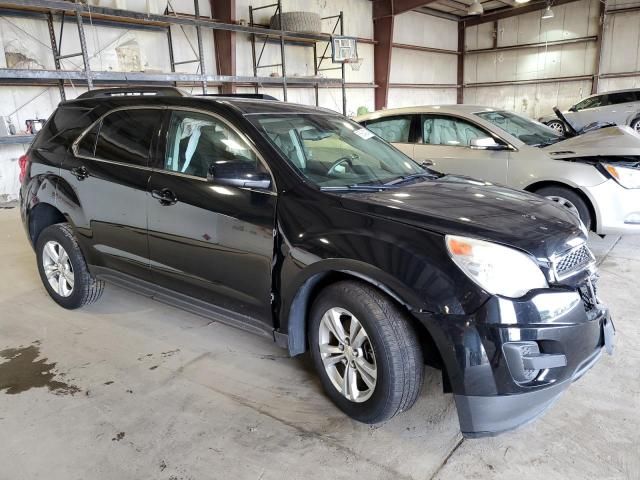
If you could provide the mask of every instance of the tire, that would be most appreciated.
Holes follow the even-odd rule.
[[[282,30],[294,32],[298,32],[317,33],[321,31],[321,19],[319,14],[312,12],[282,12]],[[273,15],[270,20],[270,29],[280,30],[280,19],[278,15]]]
[[[42,282],[52,299],[61,306],[67,309],[76,309],[94,302],[98,300],[104,290],[104,282],[96,279],[90,275],[84,258],[73,233],[71,226],[67,223],[52,225],[44,229],[40,234],[36,243],[36,252],[38,269]],[[59,264],[63,268],[58,268]]]
[[[544,187],[536,191],[535,193],[562,204],[574,213],[578,215],[588,230],[591,230],[592,224],[592,218],[589,207],[580,195],[568,188],[551,186],[552,187]]]
[[[342,281],[325,288],[313,303],[309,325],[309,336],[311,355],[325,392],[338,407],[351,418],[367,424],[380,423],[413,406],[422,388],[424,375],[424,366],[421,346],[409,319],[396,305],[380,292],[366,284],[350,281]],[[363,339],[361,334],[354,334],[351,345],[348,340],[343,348],[343,359],[353,358],[351,351],[360,351],[352,364],[356,380],[352,398],[348,398],[334,382],[340,383],[340,369],[345,375],[347,367],[342,361],[334,362],[335,370],[326,369],[324,362],[331,358],[331,362],[340,356],[340,346],[336,335],[330,334],[326,337],[328,312],[340,312],[340,321],[348,336],[355,319],[364,330],[365,341],[359,343],[358,338]],[[363,364],[370,367],[364,372],[370,372],[372,364],[376,373],[374,384],[370,387],[372,376],[368,376],[370,384],[364,383]],[[327,354],[327,348],[333,349],[332,355]],[[359,388],[367,389],[364,394]],[[322,354],[320,344],[324,345]]]
[[[566,127],[562,121],[558,120],[552,120],[554,121],[547,122],[547,124],[546,125],[562,135],[566,135]]]
[[[639,117],[635,119],[630,123],[630,127],[637,133],[640,134],[640,117]]]

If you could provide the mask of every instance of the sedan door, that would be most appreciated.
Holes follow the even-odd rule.
[[[461,117],[439,114],[423,114],[421,122],[421,142],[415,145],[413,158],[419,163],[426,161],[432,161],[434,169],[441,172],[468,176],[492,182],[506,184],[509,158],[510,154],[509,150],[496,151],[471,148],[470,141],[475,138],[493,138],[498,143],[504,143],[483,128]]]
[[[230,162],[239,162],[264,173],[269,172],[265,165],[244,137],[221,117],[187,110],[174,110],[168,112],[165,124],[166,145],[158,153],[149,185],[148,214],[150,259],[155,281],[162,286],[243,316],[239,321],[243,327],[263,332],[273,327],[271,311],[271,269],[274,252],[274,238],[276,199],[273,182],[268,188],[245,188],[207,178],[212,165],[223,165]]]

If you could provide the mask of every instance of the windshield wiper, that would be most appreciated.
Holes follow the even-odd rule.
[[[419,173],[402,176],[387,182],[382,185],[385,186],[395,186],[405,182],[420,178],[426,177],[433,178],[439,178],[440,174],[428,172],[423,172]]]
[[[376,191],[383,190],[391,188],[391,186],[384,184],[350,184],[352,185],[329,186],[320,187],[320,191],[342,191],[346,190],[351,191]]]

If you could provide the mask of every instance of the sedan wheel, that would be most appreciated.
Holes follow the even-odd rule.
[[[631,128],[637,133],[640,134],[640,117],[639,119],[635,119],[631,124]]]
[[[370,398],[374,391],[377,379],[377,369],[375,356],[371,342],[365,329],[355,316],[347,310],[335,307],[328,310],[323,316],[319,326],[319,350],[325,370],[334,387],[347,399],[354,402],[363,402]]]
[[[72,294],[74,286],[74,274],[72,265],[68,254],[64,248],[56,241],[48,241],[44,246],[42,254],[42,264],[45,275],[51,287],[56,293],[62,297],[68,297]]]
[[[559,121],[552,121],[547,123],[547,126],[551,128],[560,134],[563,135],[565,134],[565,127],[563,123]]]

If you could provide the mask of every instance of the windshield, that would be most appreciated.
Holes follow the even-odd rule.
[[[562,136],[550,128],[546,126],[514,113],[505,111],[492,111],[488,112],[481,112],[475,114],[530,146],[543,147],[557,142],[562,140]]]
[[[344,117],[336,115],[300,114],[286,114],[280,115],[247,115],[247,117],[282,154],[288,161],[308,179],[322,188],[327,188],[383,185],[398,179],[427,173],[422,167],[368,130]]]

